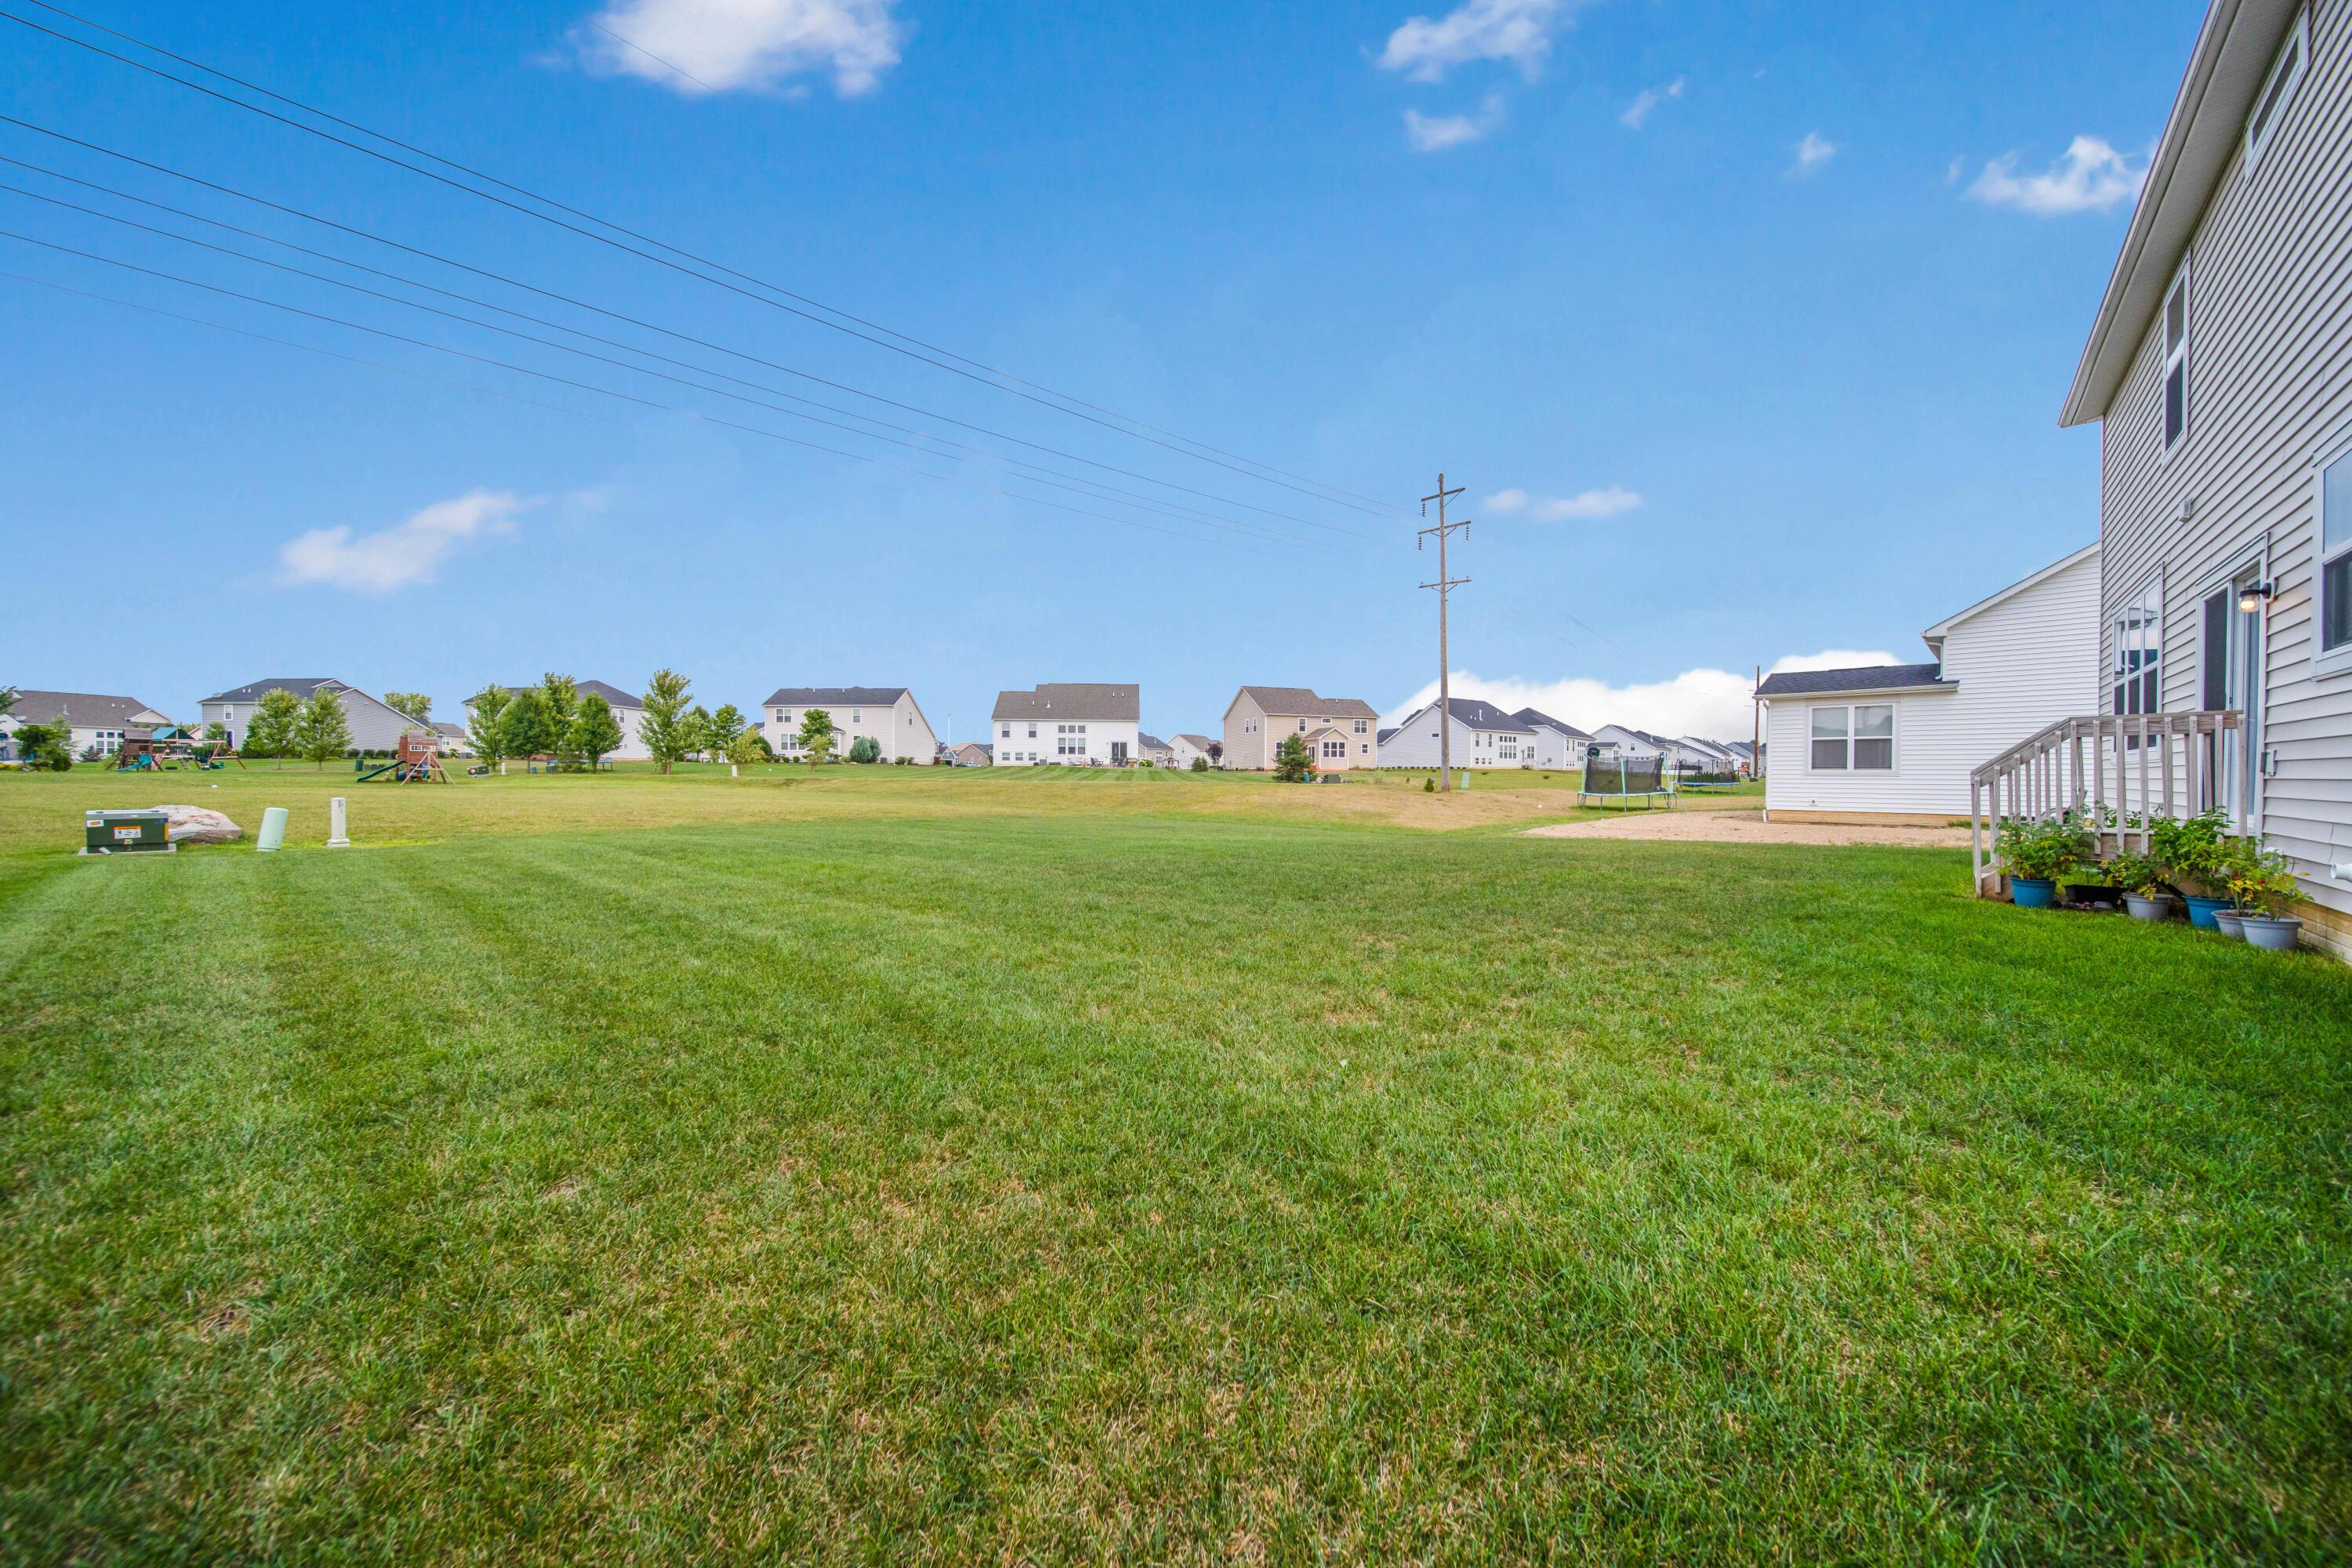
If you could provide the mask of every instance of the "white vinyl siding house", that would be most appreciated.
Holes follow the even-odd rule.
[[[1046,683],[1029,690],[1001,690],[992,713],[993,755],[997,765],[1124,766],[1138,759],[1139,749],[1139,689],[1133,684],[1097,683]]]
[[[1580,769],[1592,739],[1581,731],[1539,710],[1528,707],[1510,716],[1527,728],[1533,741],[1538,768],[1565,770]]]
[[[800,761],[808,755],[800,742],[800,730],[811,710],[827,713],[835,733],[831,755],[845,761],[858,737],[871,737],[877,744],[880,762],[894,764],[903,756],[910,765],[928,765],[939,762],[940,743],[908,688],[779,688],[765,702],[761,730],[778,757]]]
[[[1990,758],[2058,720],[2094,710],[2101,688],[2096,626],[2100,551],[2094,543],[1927,629],[1922,637],[1937,663],[1775,674],[1759,689],[1767,705],[1766,735],[1774,765],[1767,774],[1766,816],[1795,820],[1910,821],[1938,824],[1969,817],[1970,773]]]
[[[1486,770],[1537,766],[1539,760],[1536,727],[1489,703],[1471,699],[1454,699],[1451,710],[1450,761],[1454,769]],[[1441,763],[1439,704],[1433,702],[1402,721],[1377,752],[1380,766],[1391,768],[1437,769]]]
[[[129,730],[145,731],[172,722],[169,719],[135,698],[115,695],[26,689],[18,693],[16,701],[0,715],[0,760],[13,760],[15,731],[27,724],[50,724],[63,719],[69,727],[69,752],[76,760],[94,750],[103,757],[118,753]]]
[[[1222,743],[1205,735],[1187,732],[1175,735],[1171,739],[1171,764],[1181,769],[1190,769],[1195,758],[1206,760],[1213,768],[1221,765]]]
[[[2334,871],[2352,859],[2352,0],[2217,0],[2210,8],[2062,415],[2062,424],[2101,423],[2104,710],[2110,711],[2238,710],[2243,730],[2221,738],[2215,759],[2227,807],[2291,860],[2307,899],[2305,936],[2352,956],[2352,881]]]

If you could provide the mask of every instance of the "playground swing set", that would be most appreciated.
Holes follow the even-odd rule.
[[[128,732],[106,764],[110,770],[132,772],[222,769],[232,760],[244,768],[244,761],[226,742],[203,738],[177,726],[162,726],[149,732]]]
[[[450,782],[440,757],[438,738],[413,733],[403,734],[390,761],[362,757],[355,760],[356,783],[384,781],[404,784]]]

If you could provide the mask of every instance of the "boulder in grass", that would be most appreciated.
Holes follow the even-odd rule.
[[[164,813],[167,819],[167,840],[173,844],[218,844],[234,842],[242,837],[242,829],[226,815],[216,810],[184,805],[170,805],[153,808]]]

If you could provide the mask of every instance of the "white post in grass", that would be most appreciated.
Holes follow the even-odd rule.
[[[331,835],[326,846],[330,848],[350,847],[350,840],[347,835],[346,799],[339,796],[331,798]]]

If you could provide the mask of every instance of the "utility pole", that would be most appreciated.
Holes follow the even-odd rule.
[[[1449,522],[1445,515],[1448,500],[1463,493],[1464,486],[1447,489],[1444,472],[1439,473],[1435,493],[1422,498],[1422,514],[1426,517],[1430,501],[1437,503],[1439,521],[1435,527],[1418,531],[1417,550],[1431,533],[1437,537],[1439,580],[1421,584],[1423,589],[1433,589],[1439,594],[1440,710],[1441,766],[1439,789],[1450,792],[1453,788],[1450,763],[1450,660],[1448,649],[1448,612],[1450,589],[1468,584],[1470,578],[1454,579],[1448,575],[1447,545],[1449,533],[1456,529],[1467,533],[1472,520]]]

